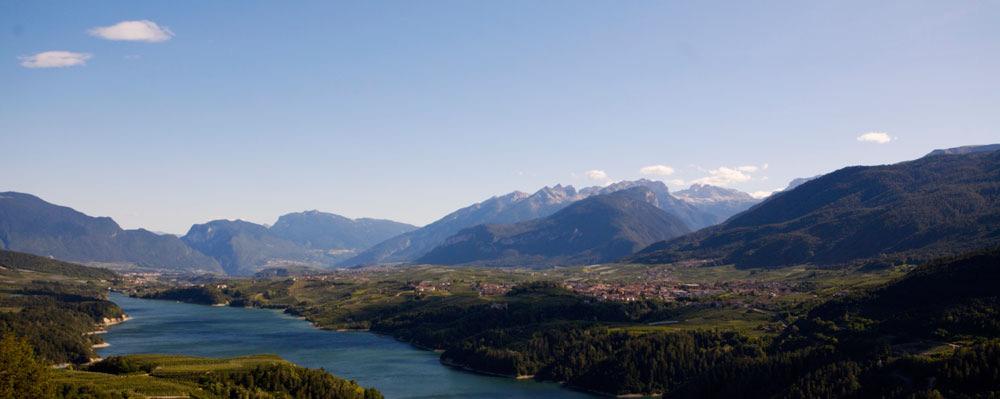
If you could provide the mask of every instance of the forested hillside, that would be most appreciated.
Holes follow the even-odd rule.
[[[1000,249],[960,258],[936,261],[918,268],[901,280],[883,287],[864,291],[818,306],[784,331],[782,335],[765,346],[760,354],[731,360],[696,378],[679,390],[677,397],[908,397],[993,397],[1000,394],[1000,339],[1000,297],[996,288],[1000,282]]]
[[[646,301],[622,304],[588,303],[552,286],[536,285],[511,291],[504,307],[489,305],[467,310],[425,304],[381,314],[371,327],[427,346],[447,348],[441,358],[449,363],[505,375],[529,375],[607,393],[664,393],[666,397],[913,397],[960,397],[1000,393],[1000,363],[995,356],[1000,350],[1000,297],[996,288],[1000,283],[1000,250],[949,260],[942,260],[917,268],[900,281],[821,304],[793,323],[773,340],[731,331],[654,332],[639,335],[611,328],[615,323],[660,320],[678,312],[678,308]]]
[[[91,346],[103,342],[99,336],[89,334],[102,326],[122,320],[125,313],[115,304],[107,300],[107,289],[116,275],[108,270],[76,265],[27,254],[5,251],[0,251],[0,321],[0,334],[25,337],[36,352],[37,357],[46,363],[84,363],[97,356]]]
[[[382,395],[373,388],[364,388],[354,382],[338,378],[320,369],[310,369],[297,366],[272,355],[260,355],[221,359],[171,355],[132,355],[111,357],[79,370],[65,370],[52,373],[50,384],[56,398],[140,397],[187,397],[213,399],[240,398],[269,399],[302,398],[355,399],[381,399]]]
[[[806,182],[789,191],[777,193],[763,203],[721,225],[672,240],[654,244],[627,260],[646,263],[666,263],[687,259],[704,259],[746,267],[770,267],[810,263],[823,265],[848,263],[863,260],[879,260],[883,262],[924,261],[940,256],[955,255],[1000,244],[1000,151],[979,151],[952,155],[943,153],[893,165],[848,167]]]

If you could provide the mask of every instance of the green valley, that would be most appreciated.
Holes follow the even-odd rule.
[[[659,394],[697,397],[734,395],[715,379],[754,372],[782,372],[782,384],[764,383],[752,397],[825,395],[843,387],[834,378],[889,378],[878,395],[900,397],[946,392],[956,395],[998,388],[990,385],[963,388],[967,383],[939,378],[929,385],[926,376],[994,352],[999,333],[992,318],[997,308],[995,289],[1000,252],[991,252],[921,265],[857,266],[840,268],[798,267],[755,269],[689,264],[653,265],[601,265],[543,269],[454,268],[437,266],[361,269],[279,278],[227,279],[185,288],[150,285],[133,287],[136,295],[182,299],[177,293],[204,291],[223,297],[230,305],[285,309],[326,329],[365,330],[388,334],[423,348],[440,350],[442,363],[476,372],[562,382],[570,386],[606,394]],[[895,301],[888,311],[869,298],[890,298]],[[858,383],[851,394],[869,393],[870,386]],[[978,373],[996,372],[988,363]],[[964,319],[960,328],[947,320]]]
[[[119,287],[122,281],[115,272],[9,251],[0,252],[0,398],[129,398],[160,397],[222,398],[239,397],[270,398],[308,397],[321,398],[382,398],[377,390],[335,377],[321,370],[302,368],[274,356],[254,356],[229,359],[216,359],[155,355],[98,358],[94,349],[104,344],[101,335],[104,328],[127,320],[127,316],[118,305],[108,300],[108,289]]]

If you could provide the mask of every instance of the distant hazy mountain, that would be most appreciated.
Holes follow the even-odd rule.
[[[583,189],[580,193],[591,194],[606,194],[634,187],[647,187],[658,197],[658,207],[676,216],[692,229],[696,230],[721,223],[735,214],[743,211],[760,202],[748,194],[738,190],[708,185],[696,184],[687,189],[670,194],[668,187],[662,182],[643,179],[632,181],[622,181],[603,187],[594,187]]]
[[[265,267],[284,266],[326,267],[390,237],[413,230],[415,226],[379,219],[350,219],[332,214],[312,211],[283,215],[272,228],[248,222],[220,220],[193,226],[184,238],[145,230],[122,230],[111,218],[87,216],[70,208],[54,205],[28,194],[7,192],[0,194],[0,248],[36,254],[74,262],[91,263],[129,264],[152,269],[249,275]]]
[[[701,211],[706,212],[713,216],[712,225],[720,223],[737,214],[746,210],[762,201],[753,197],[749,194],[738,190],[709,185],[695,184],[688,189],[675,192],[674,195],[679,199],[693,206]]]
[[[596,194],[607,194],[635,187],[644,187],[649,189],[657,198],[657,205],[663,210],[675,216],[681,220],[692,230],[697,230],[718,223],[717,218],[709,212],[700,208],[695,204],[684,201],[676,197],[670,193],[668,188],[662,181],[654,181],[646,179],[641,179],[633,181],[622,181],[614,183],[596,190]]]
[[[766,201],[720,225],[670,241],[654,244],[634,257],[634,261],[656,263],[690,258],[715,259],[743,266],[780,266],[804,263],[834,264],[872,258],[903,259],[923,259],[1000,245],[1000,152],[954,150],[943,150],[941,154],[892,165],[848,167],[809,181],[789,191],[777,193]]]
[[[220,265],[214,260],[190,248],[175,236],[156,234],[146,230],[124,230],[109,217],[91,217],[67,207],[52,204],[32,195],[13,192],[0,193],[0,248],[56,258],[67,261],[86,263],[91,262],[129,264],[152,268],[198,272],[222,272]]]
[[[350,219],[339,215],[321,212],[314,210],[283,215],[278,220],[269,230],[275,235],[303,246],[314,249],[337,250],[335,249],[350,250],[365,249],[394,236],[414,230],[416,226],[388,220],[364,218],[356,219]]]
[[[240,220],[235,221],[219,220],[193,226],[182,239],[185,243],[218,261],[229,275],[250,275],[269,267],[307,267],[320,268],[329,267],[385,239],[414,230],[415,226],[387,220],[363,218],[354,220],[338,215],[314,210],[283,215],[270,227]]]
[[[233,221],[225,220],[216,220],[203,224],[193,225],[185,236],[181,238],[186,244],[200,252],[218,261],[228,275],[251,275],[265,267],[285,264],[302,265],[322,265],[333,261],[325,257],[323,251],[314,251],[288,240],[275,236],[266,226],[240,220]]]
[[[587,187],[578,192],[574,187],[558,185],[544,188],[531,195],[521,192],[513,192],[503,196],[495,197],[454,212],[427,226],[386,240],[340,264],[349,266],[370,264],[411,262],[421,257],[453,235],[463,229],[483,224],[510,224],[547,216],[575,202],[594,195],[610,193],[636,187],[647,187],[657,198],[657,206],[680,219],[690,229],[695,230],[721,222],[733,214],[736,209],[746,209],[742,203],[722,206],[716,203],[683,200],[672,195],[664,182],[641,179],[634,181],[622,181],[606,186]],[[735,200],[735,193],[729,193]]]
[[[610,261],[632,253],[653,242],[678,236],[690,231],[683,221],[658,207],[659,196],[647,187],[639,186],[606,194],[594,195],[574,203],[547,217],[511,224],[494,224],[480,225],[462,230],[416,261],[420,263],[449,264],[523,265],[582,264]]]
[[[381,263],[407,262],[419,258],[454,234],[465,228],[481,224],[498,224],[519,222],[549,215],[576,201],[581,197],[572,186],[558,185],[554,187],[545,187],[532,194],[514,192],[501,196],[488,199],[484,201],[458,210],[422,228],[396,236],[380,243],[341,264],[347,265],[359,265]]]

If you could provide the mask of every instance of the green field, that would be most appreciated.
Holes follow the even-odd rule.
[[[199,378],[207,373],[220,372],[235,372],[261,365],[278,364],[291,364],[276,356],[268,355],[249,356],[224,359],[217,359],[172,355],[130,355],[125,358],[141,363],[157,365],[151,373],[140,373],[120,375],[78,370],[57,370],[52,377],[52,382],[57,385],[86,386],[91,387],[100,392],[143,397],[154,396],[174,396],[213,397],[197,384]]]
[[[258,355],[219,359],[172,355],[158,355],[148,354],[126,356],[115,359],[129,364],[140,365],[144,370],[114,373],[64,369],[54,371],[50,380],[58,393],[69,392],[83,392],[116,397],[138,398],[157,397],[221,399],[253,393],[253,398],[271,398],[300,397],[306,392],[327,392],[330,398],[379,398],[377,391],[364,389],[353,382],[338,379],[321,371],[304,369],[273,355]],[[320,374],[326,378],[310,379],[306,374]],[[305,380],[313,381],[313,386],[306,386]],[[89,368],[99,367],[100,362]],[[261,387],[267,387],[267,391],[262,391]]]

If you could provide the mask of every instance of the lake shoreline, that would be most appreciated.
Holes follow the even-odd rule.
[[[440,351],[423,347],[383,332],[352,329],[341,334],[324,334],[338,331],[318,324],[279,307],[232,306],[232,311],[211,311],[209,305],[128,296],[119,292],[112,299],[130,314],[143,321],[125,329],[110,329],[107,339],[113,346],[99,351],[103,357],[143,353],[179,354],[212,357],[226,357],[264,353],[273,353],[305,367],[326,369],[332,373],[378,388],[391,398],[416,398],[455,395],[496,399],[509,398],[512,391],[517,397],[544,399],[597,397],[592,393],[546,381],[534,380],[523,382],[509,376],[490,375],[441,364]],[[387,378],[385,372],[395,377]]]
[[[468,366],[446,361],[439,354],[438,361],[444,366],[467,373],[501,378],[518,381],[532,380],[537,382],[557,384],[562,389],[606,397],[635,398],[656,397],[656,394],[635,393],[619,394],[620,395],[597,391],[571,385],[564,382],[539,379],[535,379],[535,375],[510,375],[475,369]],[[275,310],[299,320],[304,320],[315,329],[327,332],[356,333],[365,333],[392,338],[400,342],[405,343],[415,349],[441,354],[445,350],[424,346],[389,333],[367,328],[338,328],[334,326],[327,326],[320,324],[306,316],[302,316],[294,312],[289,311],[289,307],[272,305],[267,307],[251,306],[237,306],[231,303],[228,307],[263,310]],[[193,305],[213,307],[218,306],[189,302],[180,302]],[[129,298],[157,301],[167,301],[151,298],[131,297]]]

